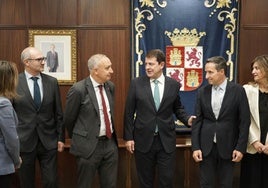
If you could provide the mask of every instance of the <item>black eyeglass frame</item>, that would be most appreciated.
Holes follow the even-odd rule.
[[[47,60],[47,57],[43,57],[39,58],[31,59],[33,58],[26,59],[28,60],[37,61],[41,63],[42,63],[42,62]]]

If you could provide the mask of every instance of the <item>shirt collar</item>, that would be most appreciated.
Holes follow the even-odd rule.
[[[164,74],[163,76],[163,73],[160,75],[161,76],[156,79],[150,79],[150,82],[153,82],[155,80],[159,80],[157,81],[161,84],[163,84],[165,80]]]
[[[214,88],[216,87],[220,87],[218,88],[221,89],[225,91],[226,89],[227,83],[227,79],[225,79],[220,85],[216,86],[214,86]]]
[[[94,80],[94,79],[90,74],[90,78],[94,88],[100,86],[98,85],[103,85],[105,84],[100,84]]]
[[[37,78],[41,79],[41,75],[39,74],[35,76],[32,75],[25,70],[25,75],[28,81],[28,79],[31,79],[31,77],[39,77]]]

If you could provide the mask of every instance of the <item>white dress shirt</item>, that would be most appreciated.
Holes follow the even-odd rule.
[[[34,76],[30,74],[26,71],[25,70],[26,79],[30,93],[31,93],[32,98],[34,98],[34,81],[30,78],[33,77],[37,77],[40,79],[37,79],[37,83],[38,83],[40,90],[41,100],[42,102],[43,96],[43,91],[42,78],[40,74],[39,74],[35,76]]]
[[[97,83],[90,75],[90,78],[92,82],[95,92],[98,104],[100,117],[101,124],[100,127],[100,131],[99,136],[105,136],[106,134],[105,122],[104,117],[102,102],[100,92],[99,85],[101,84]],[[111,120],[111,116],[110,107],[106,92],[103,86],[103,93],[107,109],[108,115],[112,132],[113,133],[112,125]]]

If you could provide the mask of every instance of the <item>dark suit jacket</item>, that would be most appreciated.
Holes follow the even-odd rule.
[[[197,150],[201,149],[203,156],[207,156],[210,152],[212,148],[213,144],[214,133],[216,132],[217,144],[218,151],[220,156],[224,159],[232,159],[232,153],[234,149],[239,151],[245,153],[247,145],[250,121],[250,114],[248,102],[245,91],[244,91],[243,87],[232,82],[227,82],[226,89],[218,119],[215,118],[211,104],[211,85],[205,86],[199,89],[197,97],[196,112],[197,119],[196,120],[192,127],[192,149]]]
[[[13,105],[16,112],[19,120],[19,124],[17,128],[18,133],[20,141],[20,152],[29,152],[33,151],[39,139],[40,139],[45,148],[49,150],[52,149],[56,149],[58,145],[57,142],[60,141],[64,142],[64,136],[63,117],[60,94],[58,83],[56,78],[41,73],[43,88],[43,98],[40,109],[38,111],[35,107],[35,105],[27,84],[25,73],[24,72],[19,74],[19,83],[17,89],[19,95],[18,99],[14,100]]]
[[[173,79],[165,76],[165,86],[163,95],[158,111],[155,106],[150,84],[150,80],[147,76],[143,76],[132,80],[129,91],[126,103],[124,119],[124,140],[135,140],[135,149],[142,152],[147,152],[151,147],[153,140],[155,129],[156,124],[158,125],[159,133],[163,146],[166,152],[173,152],[176,148],[176,136],[174,119],[175,119],[174,115],[186,125],[189,117],[184,110],[180,100],[179,93],[179,83]]]
[[[95,149],[97,145],[100,128],[100,120],[99,109],[97,100],[93,85],[89,77],[78,82],[71,87],[67,95],[67,99],[66,104],[64,120],[65,127],[66,127],[70,138],[72,138],[70,152],[76,156],[87,158],[91,156]],[[112,125],[114,125],[114,99],[114,84],[109,81],[104,84],[105,90],[108,98],[111,111],[111,115]],[[114,130],[113,136],[116,138]]]

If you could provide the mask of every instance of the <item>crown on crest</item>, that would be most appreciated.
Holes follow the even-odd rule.
[[[199,32],[199,34],[195,28],[191,30],[191,31],[186,28],[184,28],[181,30],[180,30],[176,28],[172,31],[174,32],[165,31],[165,33],[170,39],[174,47],[175,46],[197,46],[201,37],[206,35],[206,32]]]

